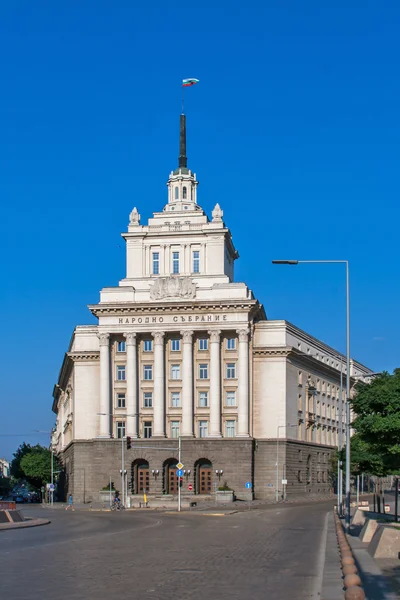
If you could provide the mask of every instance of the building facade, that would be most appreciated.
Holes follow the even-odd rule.
[[[178,168],[169,175],[167,204],[143,225],[136,207],[131,211],[128,231],[122,234],[126,244],[126,276],[117,287],[102,289],[99,304],[88,306],[99,324],[76,327],[54,391],[53,409],[57,416],[53,444],[65,465],[66,493],[73,492],[76,501],[95,501],[110,477],[118,483],[121,470],[126,470],[126,485],[130,494],[176,494],[178,482],[176,475],[178,438],[181,442],[185,489],[199,496],[212,494],[218,485],[226,482],[240,499],[249,497],[244,484],[250,480],[256,498],[274,497],[278,483],[279,493],[296,494],[325,493],[329,491],[329,456],[338,442],[341,370],[345,373],[345,357],[286,321],[268,321],[264,309],[245,283],[234,282],[234,262],[239,256],[217,203],[210,220],[197,202],[197,177],[187,166],[185,115],[180,116],[180,152]],[[352,377],[367,376],[370,370],[353,360]],[[131,450],[126,447],[122,464],[122,445],[128,435],[131,439]]]
[[[0,458],[0,477],[10,477],[10,462],[3,458]]]

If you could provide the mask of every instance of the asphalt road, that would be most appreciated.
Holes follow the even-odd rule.
[[[333,503],[325,502],[300,506],[288,505],[241,512],[233,515],[216,516],[194,513],[168,514],[149,512],[91,512],[42,509],[38,506],[26,507],[26,516],[50,517],[53,523],[42,527],[0,532],[0,575],[1,597],[8,600],[106,600],[122,599],[158,600],[181,599],[200,600],[248,599],[255,600],[318,599],[321,591],[327,515]]]

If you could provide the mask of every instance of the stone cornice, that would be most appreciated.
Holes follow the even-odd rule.
[[[296,363],[303,368],[307,368],[314,372],[319,372],[337,379],[340,377],[340,370],[327,364],[319,360],[312,355],[309,355],[291,346],[283,346],[279,347],[253,347],[253,357],[260,357],[264,356],[271,357],[285,357],[291,359],[291,361]],[[351,378],[351,382],[356,381]]]
[[[282,357],[288,357],[293,349],[294,348],[288,347],[253,347],[253,355],[256,357],[268,356],[275,357],[277,356]]]
[[[74,362],[84,362],[95,361],[99,360],[100,355],[100,351],[73,351],[75,352],[70,352],[68,353],[68,357]]]
[[[171,302],[145,303],[108,303],[92,305],[88,305],[89,310],[97,317],[109,315],[140,314],[152,315],[150,314],[180,313],[191,312],[195,311],[209,313],[216,311],[220,312],[225,310],[227,311],[250,312],[252,316],[256,316],[259,311],[259,319],[265,318],[264,310],[257,300],[244,300],[228,301],[190,302]]]

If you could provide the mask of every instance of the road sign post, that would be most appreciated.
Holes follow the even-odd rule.
[[[183,468],[183,464],[181,462],[181,438],[179,435],[178,442],[178,460],[179,470],[182,474],[177,476],[179,477],[179,478],[183,476],[183,472],[180,470]],[[181,510],[181,492],[180,479],[178,482],[178,512],[182,511]]]
[[[248,481],[247,483],[246,481],[245,487],[247,490],[251,490],[252,488],[252,483]],[[250,511],[250,505],[251,495],[249,492],[248,508]]]

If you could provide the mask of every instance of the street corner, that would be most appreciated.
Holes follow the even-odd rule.
[[[38,518],[34,519],[27,519],[23,521],[19,522],[13,522],[0,524],[0,531],[6,531],[14,529],[20,529],[32,527],[37,527],[45,525],[51,524],[51,520],[43,518]]]

